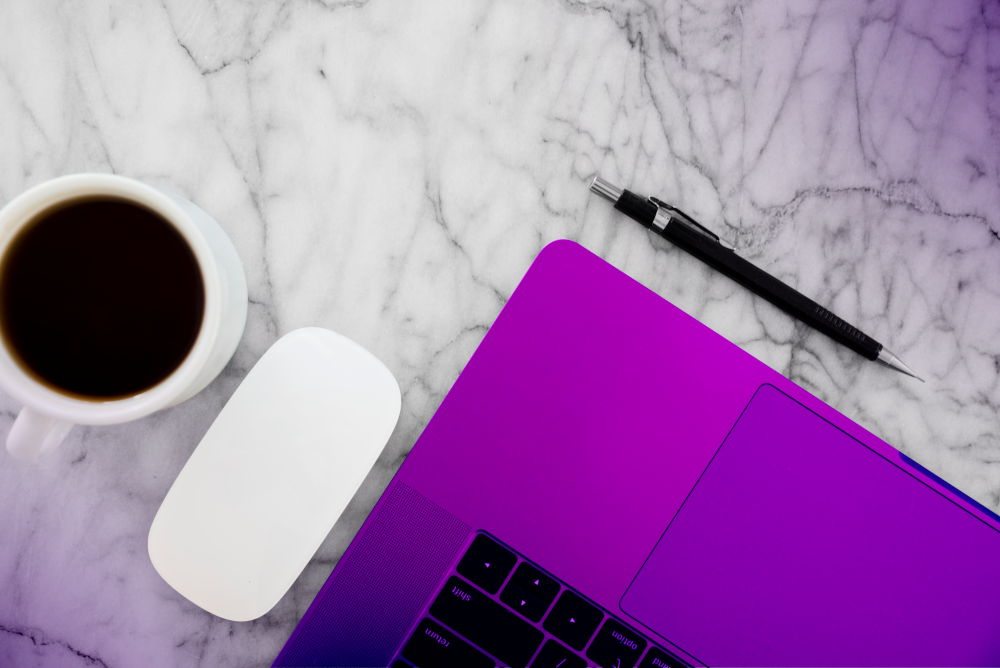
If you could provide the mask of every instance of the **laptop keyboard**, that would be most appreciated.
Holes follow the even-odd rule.
[[[479,532],[404,646],[392,668],[445,666],[492,667],[497,665],[560,668],[599,666],[610,668],[678,668],[686,665],[586,599],[487,535]]]

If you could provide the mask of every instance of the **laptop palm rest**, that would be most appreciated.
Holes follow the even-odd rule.
[[[770,385],[761,386],[620,601],[623,611],[708,665],[995,665],[1000,664],[1000,627],[995,610],[1000,597],[999,532],[929,486]]]

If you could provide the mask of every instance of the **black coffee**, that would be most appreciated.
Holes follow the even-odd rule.
[[[201,272],[191,249],[174,227],[156,213],[123,200],[101,196],[72,200],[46,210],[22,229],[4,254],[0,270],[0,332],[23,369],[53,389],[79,398],[104,400],[134,395],[159,383],[183,362],[195,341],[203,320],[205,295]]]

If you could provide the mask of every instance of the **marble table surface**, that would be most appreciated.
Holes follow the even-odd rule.
[[[540,249],[553,239],[574,239],[995,511],[1000,509],[1000,9],[995,0],[794,1],[790,0],[462,0],[254,0],[93,0],[0,1],[0,205],[44,179],[73,172],[114,172],[178,192],[211,213],[231,237],[245,265],[251,303],[245,334],[229,366],[206,390],[182,405],[125,425],[74,428],[58,452],[34,466],[0,453],[0,666],[269,666]],[[175,593],[152,569],[145,546],[151,519],[188,456],[255,361],[283,333],[309,324],[337,330],[374,352],[397,377],[404,397],[399,426],[363,487],[294,586],[270,613],[252,623],[232,623],[210,616]],[[878,339],[927,379],[923,384],[863,359],[790,318],[627,219],[587,190],[597,173],[623,186],[672,200],[730,240],[743,255]],[[20,406],[0,396],[0,434],[6,434]]]

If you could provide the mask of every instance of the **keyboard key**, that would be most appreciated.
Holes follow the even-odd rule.
[[[539,622],[549,606],[549,602],[543,602],[523,589],[518,583],[512,580],[506,586],[501,594],[500,599],[513,609],[532,621]]]
[[[532,664],[532,668],[538,667],[543,668],[586,668],[587,662],[582,658],[571,652],[557,642],[550,639],[545,644]]]
[[[571,591],[565,590],[559,598],[552,610],[546,618],[543,627],[547,631],[578,651],[582,650],[601,622],[603,614],[599,609],[588,603]]]
[[[472,587],[456,576],[451,576],[430,609],[430,614],[438,620],[497,658],[510,666],[526,666],[544,638],[544,634],[523,619]]]
[[[610,617],[605,623],[587,651],[586,656],[604,668],[633,668],[646,648],[647,641],[630,629]]]
[[[478,534],[456,569],[459,573],[491,594],[496,594],[516,562],[516,556],[483,534]]]
[[[687,668],[686,664],[678,659],[668,654],[659,648],[654,646],[648,652],[639,665],[639,668]]]
[[[560,589],[558,582],[544,574],[532,565],[526,562],[522,562],[515,571],[512,579],[528,592],[533,594],[540,600],[548,604],[554,600]]]
[[[403,650],[403,657],[418,666],[428,667],[441,666],[494,668],[494,661],[430,619],[423,619]]]

